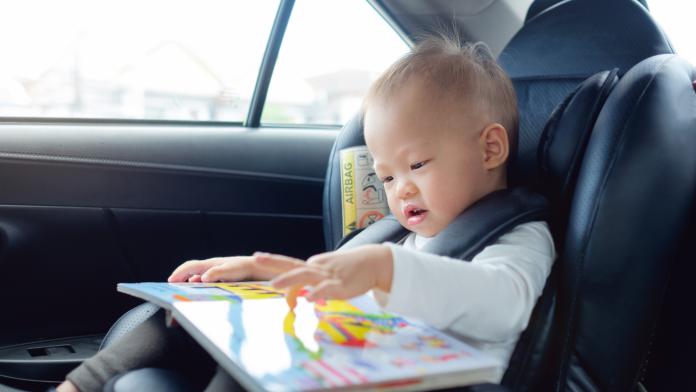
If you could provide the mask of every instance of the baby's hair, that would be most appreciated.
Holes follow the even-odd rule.
[[[433,90],[448,97],[453,97],[463,105],[464,110],[477,112],[486,115],[488,121],[500,123],[507,130],[511,155],[516,149],[518,122],[518,112],[515,92],[510,79],[497,63],[486,44],[479,42],[475,43],[463,42],[454,34],[425,35],[412,50],[394,63],[372,84],[363,102],[363,115],[368,108],[370,101],[378,97],[388,97],[413,76],[417,76],[434,88],[427,91],[432,94]]]

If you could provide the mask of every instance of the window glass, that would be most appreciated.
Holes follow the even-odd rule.
[[[397,34],[366,1],[346,0],[297,0],[293,9],[271,82],[261,121],[266,124],[342,124],[356,114],[359,109],[364,94],[372,81],[389,65],[408,50],[407,45]]]
[[[666,33],[678,54],[689,60],[692,64],[696,64],[696,41],[694,38],[696,35],[696,26],[693,21],[694,14],[696,11],[696,5],[693,1],[673,0],[653,0],[648,3],[652,15]]]
[[[187,120],[242,121],[246,116],[257,74],[279,1],[185,0],[75,0],[50,1],[23,0],[4,5],[3,22],[0,26],[0,46],[3,56],[0,66],[0,116],[70,117]]]

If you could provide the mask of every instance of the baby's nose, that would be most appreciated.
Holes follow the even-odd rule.
[[[417,188],[413,182],[406,179],[406,180],[399,181],[398,193],[399,197],[403,199],[406,198],[411,197],[415,194],[417,193]]]

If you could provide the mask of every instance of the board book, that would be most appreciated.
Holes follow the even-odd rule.
[[[385,390],[424,390],[485,382],[495,378],[499,363],[463,342],[415,320],[383,312],[371,296],[365,295],[346,301],[335,300],[308,302],[301,295],[294,310],[289,307],[283,293],[262,282],[246,283],[120,283],[117,290],[154,303],[168,310],[173,318],[226,370],[248,390],[287,391],[309,391],[335,389]]]

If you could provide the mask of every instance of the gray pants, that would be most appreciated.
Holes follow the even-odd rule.
[[[151,367],[171,369],[191,382],[194,390],[244,390],[224,371],[216,371],[216,363],[181,327],[166,327],[165,322],[164,311],[160,310],[137,327],[102,350],[68,374],[66,378],[74,384],[83,392],[102,391],[106,383],[115,376],[137,369]]]

